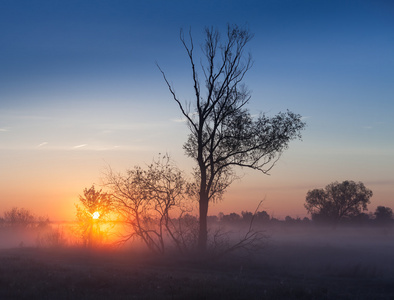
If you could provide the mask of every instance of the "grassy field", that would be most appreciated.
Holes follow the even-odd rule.
[[[25,247],[0,250],[0,299],[394,299],[394,237],[373,232],[350,232],[338,234],[327,231],[322,231],[311,233],[289,231],[272,233],[272,238],[267,241],[267,247],[252,256],[230,256],[215,260],[169,255],[158,257],[128,250],[89,250],[74,248],[43,248]]]

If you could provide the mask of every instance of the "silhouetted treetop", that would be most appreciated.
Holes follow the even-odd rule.
[[[308,212],[312,214],[312,218],[317,221],[338,222],[344,217],[350,217],[355,216],[366,210],[372,196],[372,191],[366,188],[362,182],[344,181],[342,183],[334,182],[329,184],[323,189],[316,189],[308,191],[305,205],[304,205]]]
[[[393,212],[391,208],[383,206],[378,206],[376,209],[375,214],[374,212],[376,222],[380,224],[387,224],[393,221]]]

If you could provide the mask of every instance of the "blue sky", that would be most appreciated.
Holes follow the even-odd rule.
[[[73,203],[84,188],[100,181],[102,168],[109,164],[120,171],[137,164],[149,163],[159,152],[169,152],[180,167],[188,171],[193,163],[183,155],[182,145],[187,135],[186,125],[177,121],[181,116],[156,66],[156,61],[165,72],[182,99],[193,100],[193,94],[190,70],[185,52],[179,40],[179,30],[191,28],[196,45],[202,43],[204,26],[214,26],[223,31],[229,23],[247,26],[255,36],[248,46],[255,63],[244,80],[253,93],[249,108],[252,113],[266,112],[272,114],[289,109],[304,116],[307,123],[302,142],[295,141],[269,176],[241,169],[243,178],[231,187],[224,202],[212,207],[212,213],[246,210],[253,210],[258,201],[265,197],[264,209],[278,216],[306,214],[303,204],[307,190],[322,187],[333,181],[349,180],[362,181],[374,192],[370,211],[379,204],[394,207],[394,83],[394,4],[389,1],[114,1],[0,1],[0,199],[2,207],[23,206],[58,218],[73,215]],[[58,211],[60,205],[64,214]]]

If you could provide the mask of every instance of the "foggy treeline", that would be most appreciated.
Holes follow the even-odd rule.
[[[281,230],[298,230],[306,232],[310,229],[328,229],[337,234],[344,232],[349,228],[367,228],[379,230],[380,233],[389,234],[394,227],[393,212],[389,207],[378,206],[374,212],[360,213],[354,216],[341,219],[338,223],[312,215],[312,218],[305,217],[303,218],[287,216],[283,219],[276,218],[264,210],[254,212],[244,211],[240,213],[232,212],[228,214],[221,213],[208,216],[208,223],[214,235],[221,230],[221,234],[247,231],[251,228],[256,231],[263,232],[269,232]],[[15,207],[0,214],[0,248],[11,247],[35,246],[40,247],[78,246],[87,247],[87,242],[83,237],[89,228],[81,228],[77,221],[69,222],[62,222],[52,221],[47,217],[37,216],[25,208]],[[94,246],[114,244],[120,245],[116,241],[123,239],[121,234],[111,233],[115,227],[123,227],[125,222],[117,221],[107,221],[101,224],[101,235],[94,238],[100,241]],[[176,220],[171,220],[190,226],[198,224],[198,217],[191,214],[184,214]],[[112,238],[104,238],[109,235]],[[107,230],[103,229],[107,225]]]
[[[233,225],[250,224],[252,221],[254,225],[275,225],[292,226],[296,225],[315,226],[330,225],[330,220],[322,220],[313,216],[310,218],[306,217],[302,218],[298,217],[286,216],[283,220],[270,215],[266,210],[255,212],[243,211],[240,213],[232,212],[228,214],[220,213],[217,215],[211,215],[207,217],[210,224],[229,224]],[[27,209],[14,207],[11,210],[3,212],[0,216],[0,228],[26,228],[24,229],[44,228],[54,223],[49,217],[36,216]],[[355,216],[345,218],[340,221],[340,225],[346,226],[351,225],[360,226],[358,225],[369,226],[394,226],[393,212],[390,207],[378,206],[374,213],[361,213]],[[197,217],[189,214],[187,214],[183,217],[197,221]],[[55,224],[60,224],[61,222],[56,221]]]
[[[305,218],[287,216],[283,219],[279,219],[273,216],[271,216],[265,211],[261,211],[254,213],[247,211],[243,211],[239,214],[234,212],[227,214],[220,213],[218,216],[211,216],[208,218],[210,223],[236,224],[247,223],[249,224],[252,220],[255,225],[271,225],[294,226],[298,225],[309,226],[326,226],[335,225],[336,220],[331,220],[328,218],[324,218],[320,215],[312,215],[312,218],[304,217]],[[343,218],[339,221],[339,226],[390,226],[394,225],[393,213],[390,207],[378,206],[375,212],[366,213],[362,212],[356,215]]]

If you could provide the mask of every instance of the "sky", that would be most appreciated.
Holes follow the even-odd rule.
[[[106,167],[121,172],[136,165],[145,166],[161,153],[168,153],[181,169],[188,175],[194,162],[184,154],[182,146],[188,136],[188,129],[155,63],[162,68],[181,99],[192,102],[194,96],[189,62],[179,38],[180,29],[191,30],[196,45],[202,44],[205,26],[217,28],[224,34],[227,24],[237,24],[250,29],[255,36],[246,48],[252,55],[254,63],[244,80],[252,95],[248,108],[253,115],[264,112],[271,116],[288,109],[301,115],[307,124],[301,141],[293,141],[269,176],[247,169],[236,170],[240,177],[228,190],[223,201],[211,205],[209,214],[253,211],[262,199],[261,209],[278,218],[307,216],[304,204],[307,190],[324,187],[331,182],[347,180],[361,181],[374,193],[368,210],[373,213],[378,205],[394,207],[394,3],[390,1],[247,0],[239,1],[224,0],[170,1],[149,0],[43,1],[0,0],[0,213],[14,207],[23,207],[54,220],[72,220],[75,216],[75,204],[85,188],[103,183]]]

